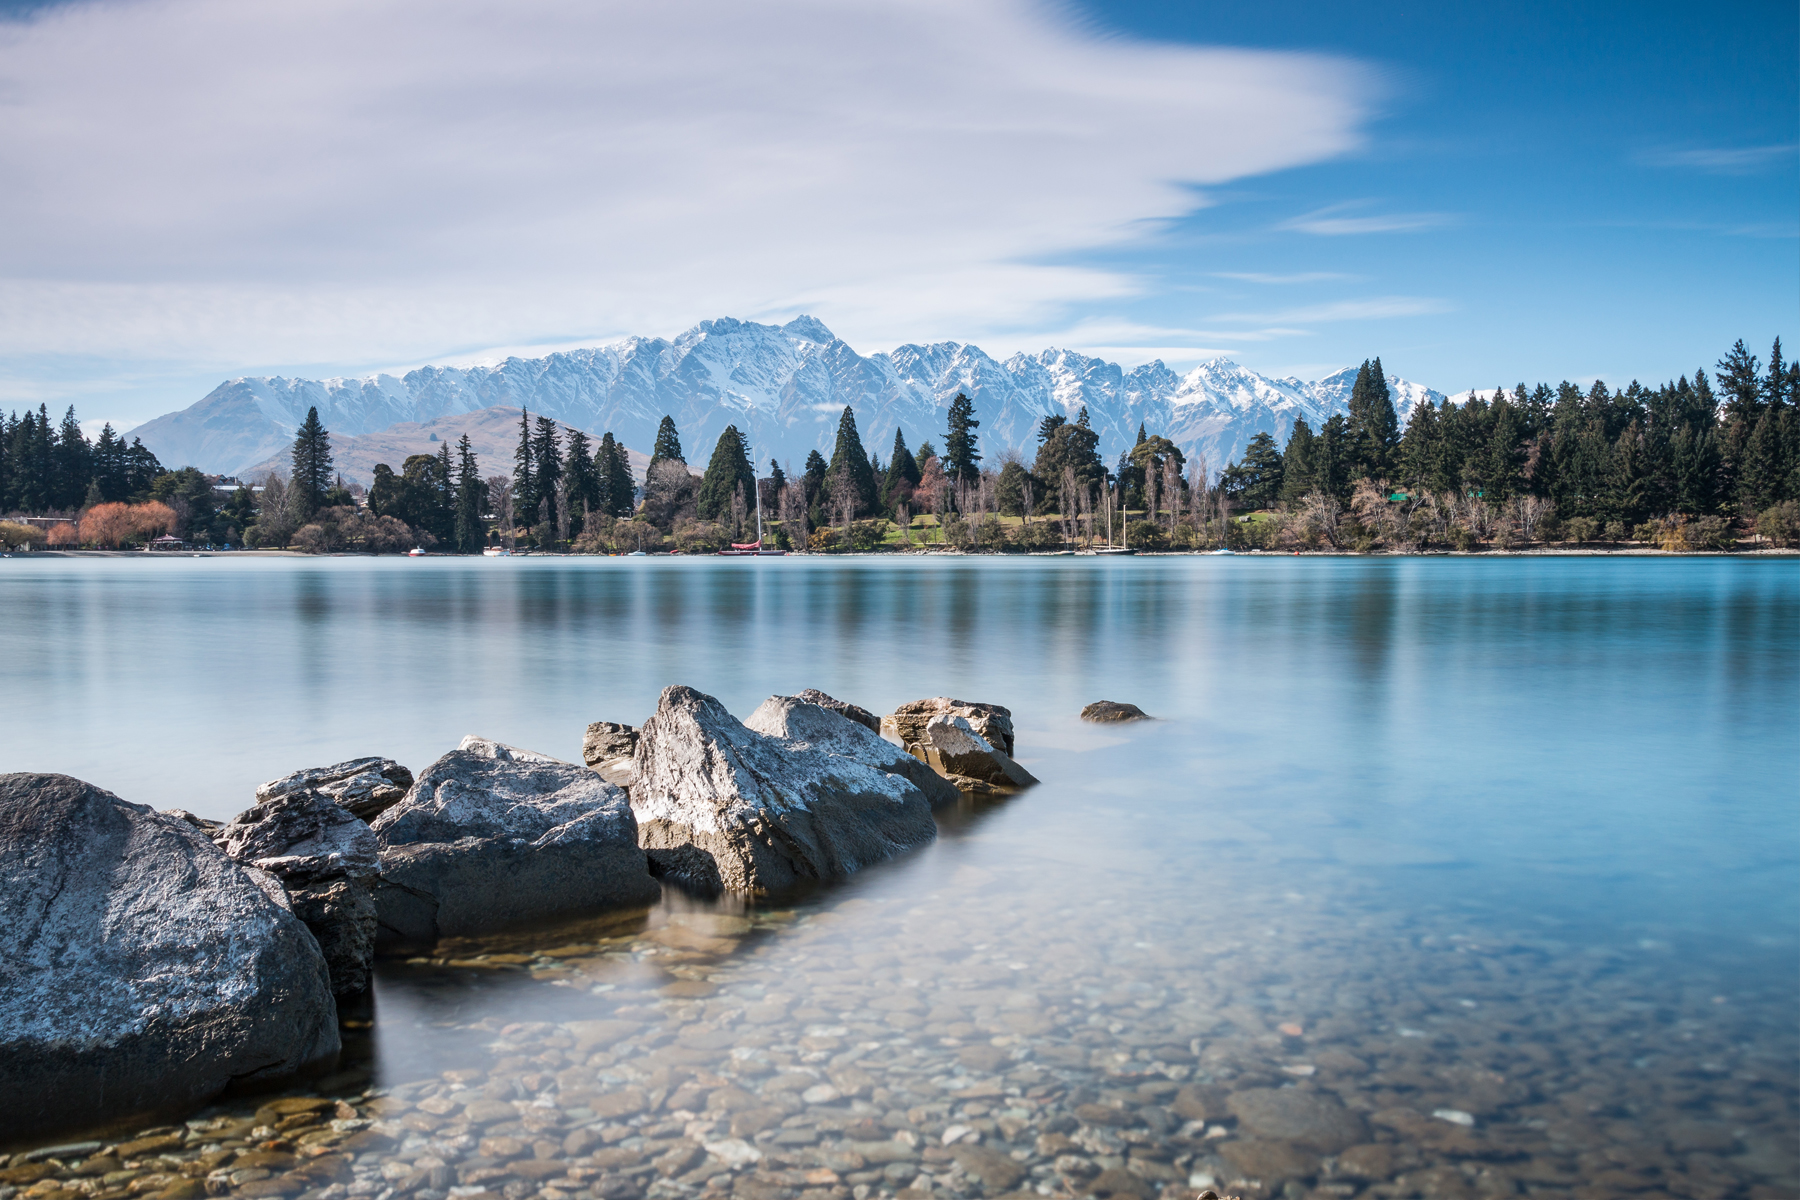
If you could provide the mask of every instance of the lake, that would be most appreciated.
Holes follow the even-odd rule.
[[[1800,1193],[1800,905],[1800,562],[1713,558],[1238,558],[1085,559],[10,559],[0,563],[0,770],[66,771],[137,801],[223,820],[250,804],[255,784],[299,768],[379,753],[419,770],[470,732],[576,760],[589,721],[642,722],[666,684],[689,683],[745,717],[765,696],[815,687],[876,712],[939,694],[1009,705],[1036,789],[943,816],[935,845],[842,884],[761,906],[668,897],[654,910],[441,947],[433,957],[382,963],[373,1008],[347,1032],[347,1073],[331,1083],[356,1112],[311,1146],[385,1129],[321,1196],[497,1196],[1154,1194],[1210,1185],[1247,1195],[1789,1197]],[[252,1098],[193,1114],[193,1139],[244,1146]],[[1099,698],[1138,703],[1156,722],[1097,728],[1075,714]]]

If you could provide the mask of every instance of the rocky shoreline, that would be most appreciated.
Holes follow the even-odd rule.
[[[641,729],[603,721],[589,728],[582,765],[472,736],[417,774],[379,756],[299,771],[258,787],[255,804],[222,826],[179,809],[160,814],[67,775],[0,775],[0,1139],[18,1140],[194,1107],[229,1090],[265,1088],[330,1069],[340,1052],[339,1009],[367,994],[376,951],[426,952],[440,940],[656,903],[665,883],[702,895],[770,896],[806,883],[835,880],[933,841],[933,812],[968,796],[1013,792],[1037,781],[1015,762],[1009,710],[942,697],[907,704],[885,720],[818,692],[769,699],[742,723],[712,697],[680,685],[668,688]]]

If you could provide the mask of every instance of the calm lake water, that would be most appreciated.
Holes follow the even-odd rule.
[[[350,1126],[314,1128],[314,1147],[385,1130],[317,1196],[543,1196],[1133,1194],[1214,1184],[1255,1196],[1799,1196],[1800,562],[1719,559],[1307,559],[1244,557],[1119,560],[47,560],[0,561],[0,769],[66,771],[138,801],[223,819],[249,805],[255,784],[298,768],[378,753],[420,769],[470,732],[577,760],[584,726],[601,719],[641,723],[665,684],[690,683],[744,716],[767,695],[816,687],[877,712],[939,693],[1011,706],[1022,760],[1044,784],[1004,802],[944,816],[936,845],[838,886],[752,910],[670,896],[656,909],[383,963],[369,1032],[351,1031]],[[197,1115],[193,1141],[233,1148],[249,1101]],[[1074,715],[1098,698],[1138,703],[1156,723],[1096,729]]]

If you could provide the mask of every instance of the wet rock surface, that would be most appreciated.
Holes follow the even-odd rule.
[[[380,845],[381,880],[376,896],[382,942],[426,946],[440,936],[457,936],[560,916],[653,903],[659,893],[638,843],[637,828],[626,793],[583,767],[473,736],[425,769],[404,800],[379,817],[372,827]]]
[[[292,910],[314,935],[327,962],[334,994],[345,997],[363,992],[369,986],[376,936],[376,914],[373,889],[379,866],[377,839],[368,825],[324,791],[302,789],[280,792],[240,814],[216,833],[213,839],[232,859],[269,873],[287,890]]]
[[[1102,700],[1084,706],[1080,714],[1082,720],[1097,723],[1115,723],[1153,719],[1134,704]]]
[[[310,790],[325,794],[364,821],[370,821],[404,797],[414,781],[411,771],[394,760],[377,756],[350,760],[329,766],[306,769],[260,785],[255,792],[259,804],[290,792]]]
[[[643,844],[666,877],[703,891],[715,886],[727,891],[756,894],[776,892],[804,882],[837,878],[929,842],[937,835],[928,797],[907,778],[868,766],[859,759],[755,732],[734,717],[715,699],[688,687],[674,686],[663,691],[656,714],[643,726],[636,755],[637,776],[630,795]],[[803,705],[835,722],[834,735],[852,739],[859,731],[834,714]]]
[[[957,802],[961,794],[955,786],[919,759],[880,737],[866,722],[858,722],[838,710],[809,701],[805,693],[792,697],[770,697],[743,722],[748,729],[771,737],[784,738],[822,752],[844,757],[889,774],[899,775],[921,789],[933,809]]]
[[[279,1080],[338,1054],[336,1013],[323,960],[312,936],[286,907],[278,884],[230,860],[196,828],[64,775],[10,774],[0,777],[0,1061],[0,1135],[14,1138],[96,1119],[203,1101],[236,1080]]]
[[[1009,757],[1016,753],[1014,728],[1010,709],[998,705],[960,700],[947,697],[935,697],[904,704],[882,720],[880,732],[909,750],[927,741],[926,730],[932,718],[939,716],[958,716],[967,721],[973,731]]]

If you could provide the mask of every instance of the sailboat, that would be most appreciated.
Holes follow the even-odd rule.
[[[1092,551],[1097,556],[1120,556],[1133,555],[1136,551],[1128,546],[1128,531],[1122,510],[1120,519],[1121,537],[1121,546],[1115,548],[1112,544],[1112,492],[1106,491],[1107,547]]]
[[[788,552],[778,549],[765,549],[763,545],[764,539],[762,515],[760,501],[760,481],[756,480],[753,472],[753,485],[756,495],[757,539],[751,543],[731,543],[727,549],[716,552],[720,556],[785,556]]]

